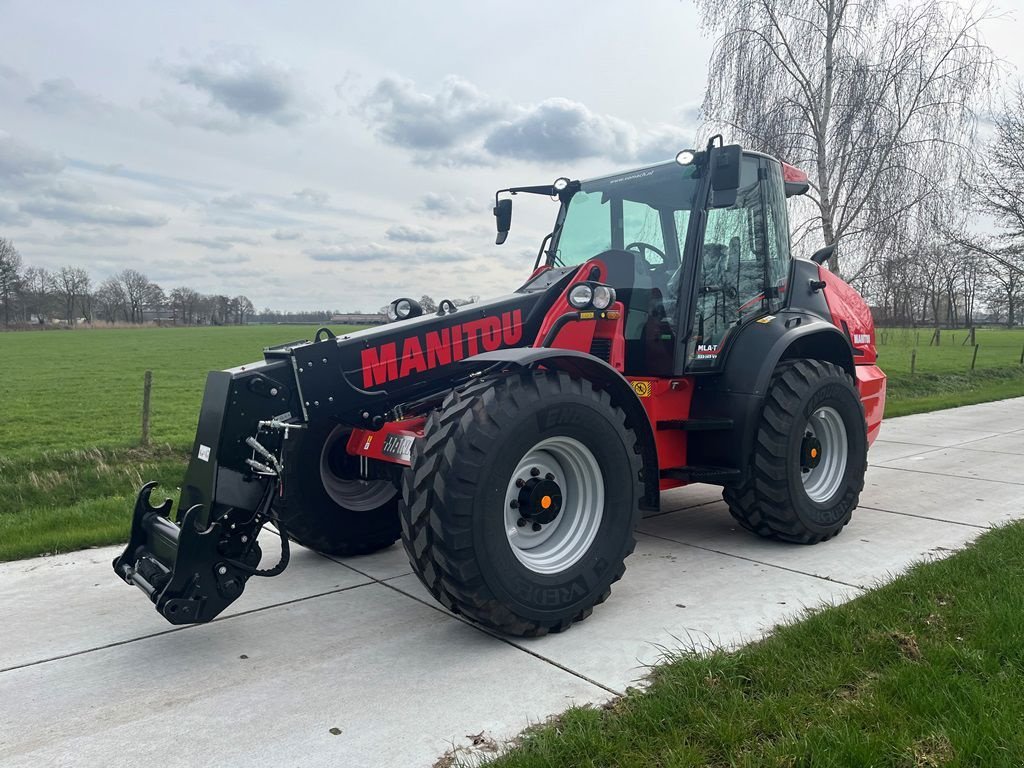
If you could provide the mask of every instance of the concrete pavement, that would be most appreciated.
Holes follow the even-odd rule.
[[[945,556],[990,527],[1024,516],[1024,398],[889,420],[872,450],[866,487],[852,522],[838,539],[811,548],[759,540],[734,526],[716,488],[697,485],[666,494],[661,513],[642,522],[637,550],[608,602],[567,633],[533,640],[498,638],[446,613],[427,594],[410,570],[400,545],[369,557],[334,560],[298,548],[287,572],[279,578],[251,581],[244,596],[221,618],[208,625],[175,629],[159,618],[143,595],[118,581],[109,568],[117,547],[0,565],[0,766],[84,766],[150,760],[165,766],[430,766],[446,749],[468,746],[473,735],[502,740],[568,705],[604,701],[637,681],[667,648],[732,646],[755,638],[808,607],[845,601],[923,559]]]

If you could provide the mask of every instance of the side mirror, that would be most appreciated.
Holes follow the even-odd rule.
[[[512,216],[512,198],[504,198],[496,201],[493,211],[496,221],[497,236],[495,241],[496,245],[502,245],[506,240],[511,226]]]
[[[740,145],[735,144],[710,148],[709,153],[709,163],[711,178],[712,199],[711,205],[716,208],[734,206],[740,185],[740,179],[742,159],[742,149]]]
[[[817,250],[810,258],[810,260],[819,265],[823,264],[831,258],[836,248],[836,244],[834,243]]]

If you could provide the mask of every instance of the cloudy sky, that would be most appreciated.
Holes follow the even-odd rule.
[[[441,2],[138,3],[97,1],[56,3],[0,0],[4,44],[0,50],[0,235],[12,238],[29,266],[84,265],[98,281],[126,267],[138,268],[166,289],[185,284],[207,293],[247,294],[258,307],[374,310],[397,295],[453,297],[502,293],[528,274],[541,236],[550,228],[555,206],[545,199],[517,198],[513,232],[504,247],[493,246],[492,192],[503,185],[546,183],[558,176],[584,177],[670,157],[699,138],[698,114],[711,42],[701,34],[696,13],[686,0],[522,2],[448,0]],[[1017,10],[989,35],[994,48],[1014,63],[1024,30]]]

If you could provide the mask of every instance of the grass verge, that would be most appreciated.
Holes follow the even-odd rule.
[[[1011,368],[997,368],[948,373],[894,373],[888,375],[885,417],[888,418],[1010,398],[1024,396],[1024,368],[1018,366]]]
[[[164,445],[145,449],[92,449],[81,451],[49,451],[30,458],[0,459],[0,487],[3,491],[3,504],[0,508],[0,561],[66,551],[127,540],[136,492],[145,481],[157,480],[168,496],[175,497],[188,457],[188,451]]]
[[[973,546],[944,561],[921,565],[889,584],[842,606],[825,609],[735,652],[673,658],[653,670],[650,689],[621,698],[604,709],[576,708],[525,734],[516,749],[492,763],[497,768],[705,766],[871,766],[915,767],[956,765],[1019,766],[1024,755],[1024,551],[1024,524],[1016,524],[983,535]]]

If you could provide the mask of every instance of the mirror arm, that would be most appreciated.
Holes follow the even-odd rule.
[[[836,242],[817,250],[810,258],[811,261],[819,265],[824,264],[833,254],[836,248]]]

